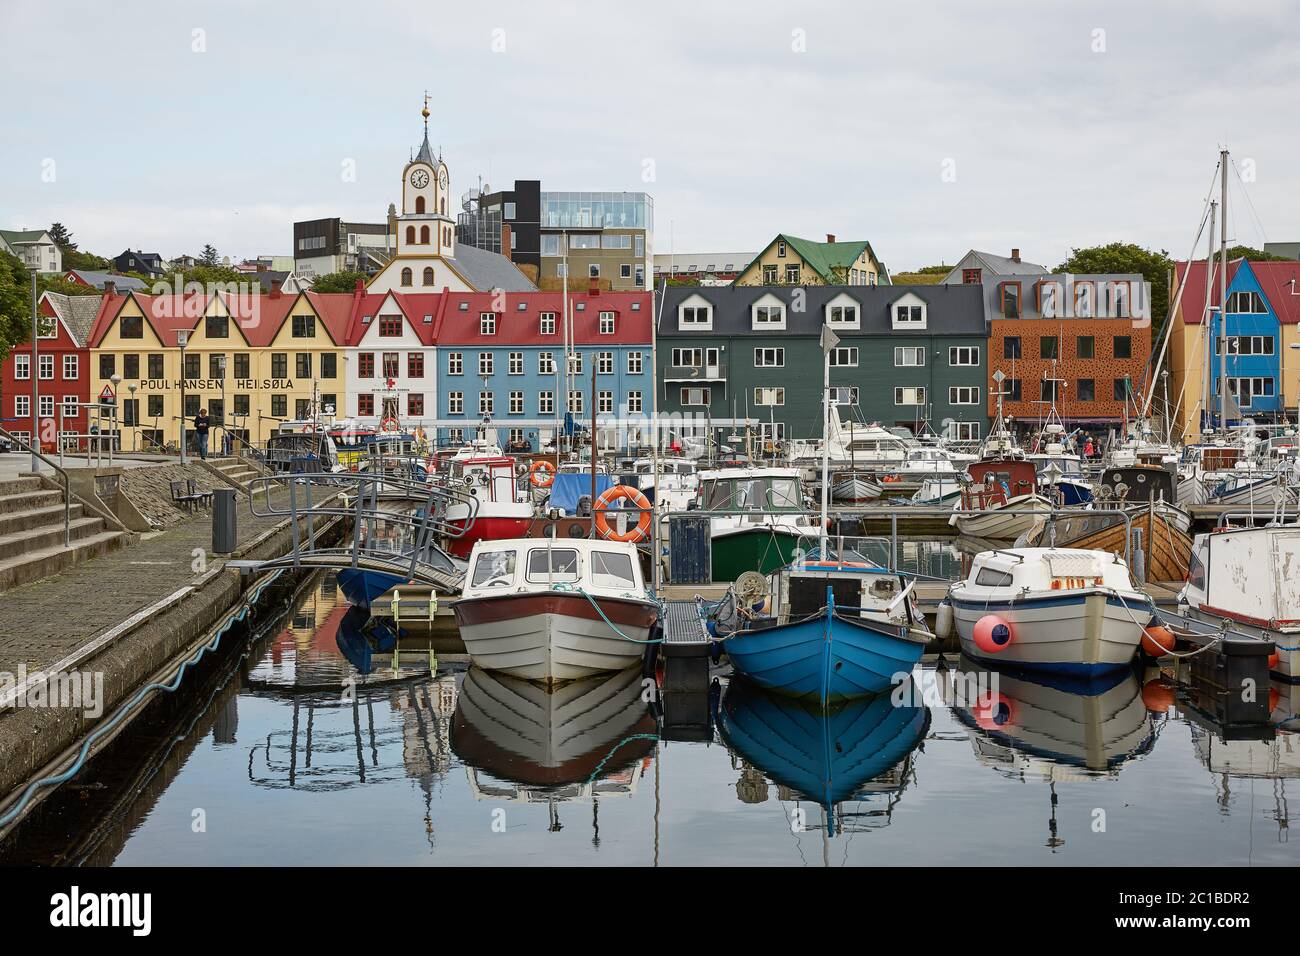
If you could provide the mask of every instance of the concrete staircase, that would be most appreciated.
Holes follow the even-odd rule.
[[[75,564],[120,548],[127,542],[127,536],[122,532],[108,528],[102,518],[85,514],[82,506],[74,502],[70,507],[69,546],[63,544],[63,491],[44,488],[39,478],[26,477],[0,481],[0,592],[18,585],[53,575]]]
[[[263,472],[252,463],[243,458],[233,457],[214,457],[210,456],[206,461],[209,470],[215,472],[228,482],[242,491],[248,491],[248,482],[256,478],[263,476]]]

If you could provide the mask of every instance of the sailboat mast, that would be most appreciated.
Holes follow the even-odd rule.
[[[1228,161],[1228,150],[1222,149],[1220,155],[1221,178],[1220,225],[1220,296],[1219,313],[1222,348],[1220,359],[1220,425],[1225,436],[1228,432],[1227,425],[1227,411],[1229,397],[1227,373],[1228,340],[1226,327],[1227,305],[1226,299],[1227,279],[1227,259],[1228,213],[1227,201],[1228,187],[1227,173]]]
[[[1213,373],[1212,357],[1213,319],[1212,303],[1213,299],[1211,282],[1213,278],[1214,236],[1216,219],[1217,203],[1211,200],[1209,214],[1209,228],[1207,234],[1206,265],[1205,309],[1203,317],[1203,346],[1204,352],[1203,371],[1202,426],[1198,431],[1203,437],[1207,430],[1206,425],[1211,415],[1211,388],[1210,383]]]
[[[827,553],[827,538],[829,479],[830,396],[829,389],[831,350],[824,347],[823,352],[824,378],[823,383],[823,444],[821,473],[820,546],[820,558],[825,562]]]

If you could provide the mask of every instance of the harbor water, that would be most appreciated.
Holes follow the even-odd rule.
[[[1300,794],[1300,736],[1290,730],[1292,690],[1274,688],[1276,725],[1263,739],[1224,740],[1134,670],[1101,687],[1058,687],[1001,677],[992,708],[954,700],[952,676],[969,663],[927,660],[915,674],[910,698],[869,702],[825,718],[731,680],[720,669],[707,701],[717,718],[699,740],[662,739],[640,670],[579,682],[552,692],[473,669],[462,657],[444,653],[429,671],[429,650],[357,650],[356,619],[328,573],[304,585],[283,618],[181,693],[162,700],[0,845],[0,862],[120,865],[436,865],[556,864],[841,866],[846,865],[1297,865],[1300,847],[1289,844],[1289,801]]]

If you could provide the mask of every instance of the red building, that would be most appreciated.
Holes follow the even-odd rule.
[[[71,296],[46,292],[38,302],[38,345],[34,364],[30,342],[16,344],[0,367],[0,424],[23,440],[30,441],[34,424],[34,415],[39,416],[41,444],[47,450],[57,450],[57,434],[60,427],[67,433],[86,434],[90,422],[82,404],[90,401],[91,361],[88,338],[105,298],[99,295]],[[39,407],[33,408],[34,383]]]

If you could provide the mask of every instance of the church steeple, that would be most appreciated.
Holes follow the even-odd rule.
[[[430,113],[428,106],[429,96],[426,90],[424,97],[424,105],[421,111],[424,123],[423,140],[422,144],[413,162],[424,162],[432,166],[436,165],[432,152],[429,140],[428,131],[428,120]]]

